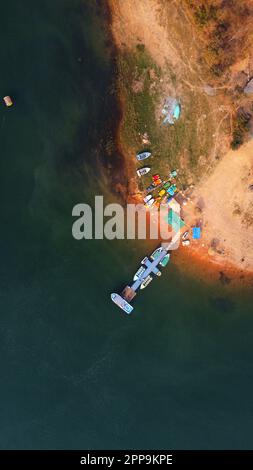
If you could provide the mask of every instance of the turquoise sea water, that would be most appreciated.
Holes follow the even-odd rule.
[[[165,268],[163,275],[137,298],[133,316],[127,317],[110,302],[109,294],[129,281],[147,250],[142,242],[74,241],[71,234],[73,204],[92,201],[94,194],[106,194],[109,200],[108,186],[99,171],[102,154],[94,151],[106,118],[104,106],[106,91],[111,79],[112,67],[103,31],[101,10],[94,7],[95,2],[84,0],[48,0],[19,2],[11,0],[7,3],[1,0],[0,95],[11,94],[16,101],[13,109],[0,108],[0,190],[1,212],[0,263],[0,400],[1,406],[0,449],[35,449],[170,448],[252,448],[253,404],[253,331],[252,292],[231,289],[220,284],[210,286],[182,275],[172,263]]]

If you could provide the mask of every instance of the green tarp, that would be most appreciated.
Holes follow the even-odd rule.
[[[185,224],[184,222],[177,213],[172,210],[171,209],[168,215],[165,220],[167,221],[169,225],[171,225],[173,230],[177,231],[177,230],[182,228]]]

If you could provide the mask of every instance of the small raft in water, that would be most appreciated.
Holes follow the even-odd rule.
[[[13,102],[10,96],[5,96],[3,99],[4,102],[7,107],[11,107],[13,104]]]

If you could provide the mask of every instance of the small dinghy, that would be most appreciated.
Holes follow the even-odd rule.
[[[146,174],[150,171],[151,168],[149,167],[145,167],[137,170],[137,175],[140,177]]]
[[[7,107],[11,107],[13,104],[13,102],[10,96],[5,96],[3,99],[4,102]]]
[[[141,161],[150,157],[151,155],[151,153],[149,152],[141,152],[143,153],[138,153],[136,156],[137,160]]]

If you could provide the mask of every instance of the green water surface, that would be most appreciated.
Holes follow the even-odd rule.
[[[102,154],[96,151],[106,118],[104,104],[113,69],[104,28],[105,20],[99,2],[84,0],[42,0],[21,2],[1,0],[0,96],[11,94],[16,106],[10,109],[0,106],[0,193],[1,215],[0,266],[0,449],[75,449],[122,448],[173,449],[252,448],[253,406],[253,330],[252,291],[235,290],[220,284],[210,286],[182,275],[172,262],[163,270],[163,276],[137,297],[133,316],[127,317],[111,303],[109,294],[131,279],[146,251],[143,241],[76,241],[71,236],[72,208],[77,202],[91,202],[95,194],[108,194],[108,185],[100,171]]]

